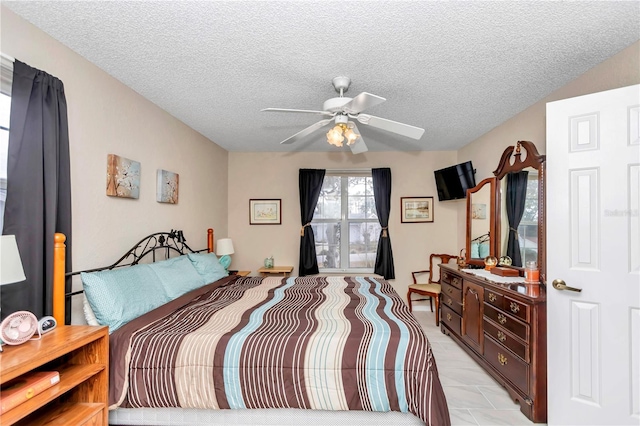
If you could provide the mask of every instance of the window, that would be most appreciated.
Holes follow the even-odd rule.
[[[0,105],[0,234],[2,234],[4,214],[4,208],[6,199],[7,181],[8,141],[9,137],[11,95],[11,85],[13,70],[13,66],[11,62],[2,57],[1,64]]]
[[[373,191],[373,181],[369,170],[360,174],[356,173],[347,173],[327,172],[324,179],[322,188],[311,225],[313,229],[316,245],[316,252],[319,269],[323,272],[372,272],[375,265],[376,253],[381,228],[377,216]]]
[[[518,240],[520,248],[522,261],[522,266],[526,265],[526,261],[538,261],[538,173],[530,171],[528,175],[527,190],[526,195],[524,212],[520,223],[518,227]]]

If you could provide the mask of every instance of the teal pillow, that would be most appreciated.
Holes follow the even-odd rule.
[[[229,275],[228,272],[223,265],[221,265],[215,253],[189,253],[188,256],[196,270],[202,277],[207,284],[212,283],[220,279]]]
[[[205,281],[196,270],[187,256],[181,256],[162,261],[153,263],[148,266],[156,273],[163,286],[166,293],[170,299],[174,299],[188,292],[201,287],[207,283]]]
[[[119,269],[87,273],[80,273],[86,297],[99,323],[108,326],[111,333],[130,321],[166,303],[170,300],[161,282],[149,265],[137,265]]]
[[[480,243],[479,248],[479,257],[484,259],[485,258],[490,255],[490,249],[488,241],[483,243]]]
[[[479,243],[475,242],[472,242],[471,245],[471,249],[470,258],[475,259],[480,258],[479,247]]]

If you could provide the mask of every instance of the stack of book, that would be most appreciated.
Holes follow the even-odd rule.
[[[40,372],[32,372],[19,377],[4,384],[0,392],[0,415],[27,401],[36,395],[57,384],[60,380],[59,372],[54,371],[44,371]]]

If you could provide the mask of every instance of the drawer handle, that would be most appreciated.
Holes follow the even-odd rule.
[[[447,301],[447,304],[450,306],[452,306],[452,299],[449,298]]]
[[[452,321],[452,317],[450,313],[447,313],[447,319],[448,321]]]
[[[506,336],[502,331],[498,331],[497,334],[498,339],[502,342],[504,342],[506,340]]]
[[[505,324],[507,320],[506,316],[502,314],[498,314],[498,320],[500,323],[501,324]]]
[[[502,366],[507,365],[508,361],[507,357],[504,355],[500,353],[498,353],[498,360]]]
[[[511,302],[510,304],[510,308],[513,313],[518,313],[520,309],[518,304],[514,302]]]
[[[454,278],[452,281],[453,283],[458,285],[459,287],[460,283],[460,279],[458,278]]]
[[[490,292],[488,297],[491,302],[495,302],[497,298],[495,294],[491,293]]]
[[[454,291],[450,288],[447,288],[447,292],[450,294],[454,293],[452,292]]]

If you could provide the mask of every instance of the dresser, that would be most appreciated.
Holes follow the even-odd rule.
[[[464,349],[490,374],[507,389],[510,396],[520,404],[522,412],[534,422],[546,422],[547,407],[546,334],[546,293],[542,285],[501,284],[470,273],[464,272],[454,265],[441,265],[441,331],[453,338]]]

